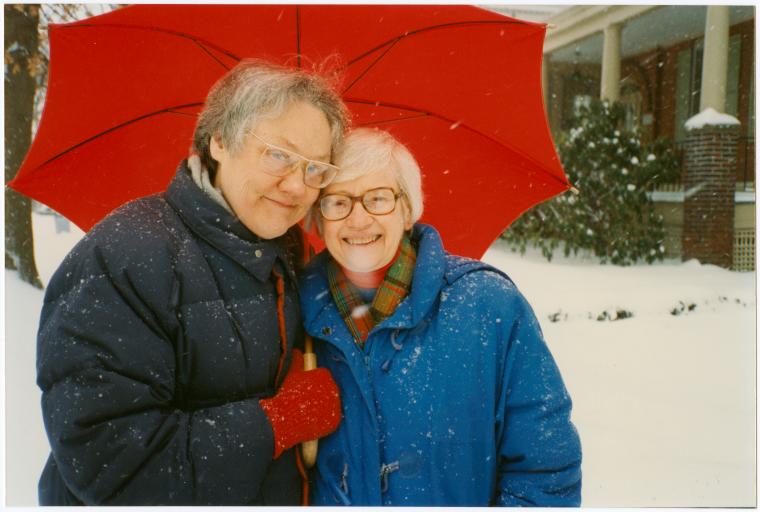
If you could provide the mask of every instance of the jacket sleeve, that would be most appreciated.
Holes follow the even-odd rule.
[[[42,390],[43,416],[54,458],[67,488],[86,504],[148,504],[157,505],[245,503],[255,499],[272,460],[273,438],[271,427],[256,398],[237,397],[237,401],[191,410],[181,409],[175,397],[175,361],[183,356],[171,299],[174,283],[171,266],[159,263],[167,257],[153,247],[106,254],[85,241],[64,262],[48,286],[38,336],[38,383]]]
[[[579,506],[581,498],[581,450],[579,436],[570,419],[572,405],[557,366],[544,340],[537,320],[530,307],[514,286],[509,282],[506,301],[501,301],[510,311],[513,322],[503,322],[504,346],[502,384],[497,416],[501,419],[497,429],[499,451],[496,503],[503,506],[536,505],[544,507]]]

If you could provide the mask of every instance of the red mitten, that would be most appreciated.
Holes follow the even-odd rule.
[[[274,458],[278,458],[282,452],[303,441],[317,439],[335,431],[341,419],[341,405],[337,386],[328,370],[320,368],[304,372],[303,354],[296,348],[292,352],[292,360],[288,373],[276,395],[271,398],[260,400],[260,405],[268,417],[273,429],[275,444]]]

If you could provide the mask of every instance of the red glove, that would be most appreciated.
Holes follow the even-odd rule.
[[[290,368],[277,394],[271,398],[260,400],[260,405],[268,417],[273,429],[275,444],[274,459],[278,458],[282,452],[303,441],[317,439],[335,431],[341,419],[341,404],[337,387],[329,371],[323,367],[304,372],[303,352],[293,348]]]

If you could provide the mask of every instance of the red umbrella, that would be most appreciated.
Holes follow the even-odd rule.
[[[16,178],[9,186],[50,206],[86,230],[110,211],[128,200],[164,189],[190,145],[195,120],[211,84],[243,57],[261,57],[276,62],[307,67],[336,55],[342,64],[342,94],[354,117],[354,125],[376,125],[388,130],[410,147],[422,166],[427,207],[423,220],[439,227],[448,250],[477,258],[509,224],[528,208],[569,188],[554,148],[544,114],[541,90],[541,57],[545,26],[516,20],[474,7],[446,5],[136,5],[75,23],[50,26],[51,55],[46,105],[36,138]]]

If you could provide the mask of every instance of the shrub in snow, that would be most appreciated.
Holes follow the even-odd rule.
[[[524,252],[528,245],[538,246],[549,261],[558,247],[563,247],[565,255],[576,254],[580,251],[590,251],[604,263],[626,265],[642,260],[650,263],[664,257],[664,233],[662,217],[654,211],[648,192],[657,184],[676,180],[678,170],[677,159],[665,141],[643,144],[641,131],[627,131],[622,128],[625,115],[624,106],[595,100],[577,109],[572,128],[558,137],[558,151],[569,180],[578,189],[579,193],[569,191],[529,211],[511,225],[502,236],[517,250]]]

